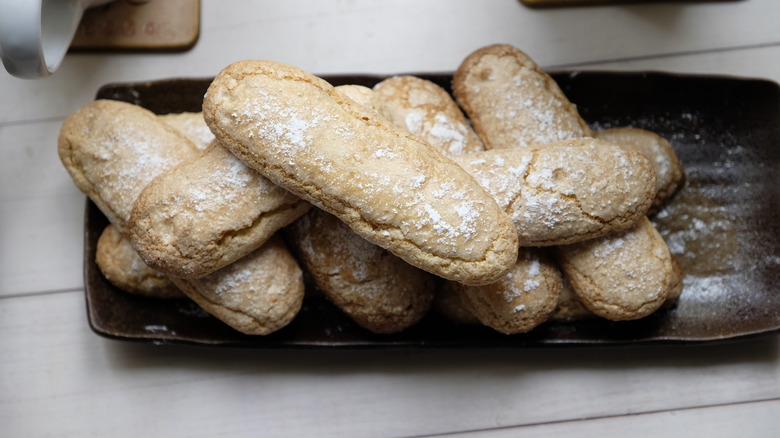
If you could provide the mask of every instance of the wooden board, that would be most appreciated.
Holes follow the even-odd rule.
[[[99,7],[88,9],[83,16],[71,45],[71,49],[80,50],[110,50],[114,49],[131,50],[185,50],[191,48],[197,41],[200,29],[200,0],[162,0],[134,1],[118,0]]]

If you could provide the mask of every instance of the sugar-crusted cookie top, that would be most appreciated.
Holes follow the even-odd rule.
[[[509,219],[490,196],[461,168],[428,145],[337,93],[328,83],[293,67],[262,61],[244,61],[228,67],[212,83],[204,103],[204,116],[217,137],[241,159],[276,183],[338,217],[366,239],[390,250],[416,266],[437,270],[443,276],[453,275],[477,278],[469,269],[502,273],[512,264],[516,236]]]
[[[496,149],[454,158],[477,179],[512,218],[516,226],[523,245],[554,245],[571,243],[627,228],[646,213],[653,196],[654,176],[647,159],[640,154],[627,151],[613,144],[589,138],[557,142],[539,147],[515,149]]]
[[[374,89],[385,103],[390,120],[397,126],[401,127],[427,142],[442,153],[450,156],[484,150],[484,146],[449,93],[431,81],[413,76],[404,75],[390,77],[376,84]]]
[[[254,171],[215,141],[207,150],[156,178],[140,195],[133,208],[129,229],[134,245],[147,263],[167,273],[183,277],[198,277],[225,266],[257,248],[277,230],[305,212],[310,206]]]
[[[590,132],[574,106],[563,93],[553,79],[523,52],[509,45],[494,45],[482,48],[469,55],[457,70],[453,79],[453,91],[459,102],[471,119],[477,132],[488,149],[523,147],[588,136]]]
[[[156,177],[197,153],[194,145],[181,133],[161,121],[150,111],[128,103],[108,100],[99,100],[87,104],[70,115],[62,125],[59,140],[59,151],[61,159],[73,178],[76,185],[90,197],[119,229],[124,233],[135,200],[148,183]]]
[[[562,265],[572,284],[577,295],[590,310],[600,316],[614,320],[628,320],[644,317],[658,309],[668,297],[675,280],[671,255],[664,241],[647,217],[643,217],[631,228],[622,232],[559,248],[558,252]]]

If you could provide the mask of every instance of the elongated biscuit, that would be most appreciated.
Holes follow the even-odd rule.
[[[342,222],[330,214],[319,209],[312,210],[292,224],[287,230],[294,248],[319,289],[323,291],[328,299],[341,309],[359,325],[375,333],[394,333],[399,332],[415,324],[427,313],[433,299],[434,277],[430,274],[412,266],[385,250],[359,237]]]
[[[147,266],[132,247],[129,240],[118,232],[115,226],[109,224],[103,231],[97,242],[96,253],[96,263],[104,277],[112,284],[123,291],[133,294],[158,298],[179,298],[184,297],[183,293],[176,288],[166,275]]]
[[[639,153],[627,151],[616,145],[594,138],[584,138],[563,141],[531,148],[497,149],[452,158],[474,176],[512,218],[519,234],[521,246],[546,246],[566,244],[590,239],[629,228],[646,214],[654,195],[654,173],[647,158]]]
[[[555,309],[560,295],[562,278],[561,273],[551,261],[534,248],[522,248],[515,266],[500,280],[490,285],[474,286],[456,285],[457,290],[464,298],[474,315],[484,324],[502,333],[509,334],[526,333],[546,321]]]
[[[445,278],[469,284],[487,284],[499,278],[515,263],[518,238],[510,219],[472,177],[456,164],[427,145],[352,101],[343,98],[325,81],[294,67],[268,61],[242,61],[227,67],[213,81],[204,100],[204,118],[218,139],[244,162],[279,185],[338,217],[364,238],[389,250],[411,264]]]
[[[266,335],[278,330],[290,323],[301,309],[304,293],[303,275],[299,266],[279,237],[275,236],[258,249],[234,263],[206,276],[196,279],[170,278],[177,287],[206,311],[242,333],[256,335]]]
[[[142,191],[134,206],[128,227],[131,242],[143,260],[150,266],[167,274],[187,278],[195,278],[208,274],[233,262],[258,248],[277,231],[308,211],[310,204],[274,184],[244,164],[215,140],[207,150],[157,177]]]
[[[684,170],[674,150],[667,140],[657,134],[647,130],[629,127],[618,127],[594,132],[595,137],[617,144],[627,149],[639,152],[647,156],[654,168],[656,176],[656,191],[651,210],[656,210],[662,206],[671,195],[681,187],[685,179]]]
[[[511,45],[497,44],[478,49],[465,58],[455,73],[453,79],[453,94],[472,122],[474,128],[488,149],[524,147],[563,140],[590,136],[590,129],[580,116],[575,105],[570,102],[553,79],[546,73],[527,55]]]
[[[449,93],[431,81],[413,76],[404,75],[390,77],[378,83],[373,88],[385,103],[386,111],[392,123],[406,129],[414,135],[422,139],[441,152],[447,155],[456,155],[484,150],[484,146]]]
[[[145,109],[125,103],[112,101],[96,101],[82,107],[65,119],[58,142],[60,157],[76,185],[97,204],[116,228],[125,227],[137,197],[151,180],[190,157],[197,155],[198,151],[186,137]],[[208,311],[240,331],[251,334],[267,334],[282,327],[291,321],[300,308],[303,292],[300,268],[284,246],[277,243],[262,247],[236,262],[201,279],[191,280],[168,277],[178,288]]]
[[[661,307],[667,299],[679,289],[679,272],[675,272],[674,262],[665,242],[648,218],[644,217],[633,227],[624,231],[588,241],[556,248],[561,267],[582,304],[595,314],[610,320],[625,320],[638,319],[651,314]]]
[[[68,116],[63,123],[58,140],[58,150],[61,161],[77,187],[88,196],[117,228],[122,233],[127,232],[127,225],[134,202],[147,184],[157,176],[197,153],[196,147],[181,133],[157,118],[155,114],[141,107],[123,102],[107,100],[97,100],[83,106]]]

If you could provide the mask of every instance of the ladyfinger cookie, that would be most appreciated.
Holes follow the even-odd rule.
[[[217,138],[244,162],[279,185],[336,216],[362,237],[390,251],[415,266],[445,278],[469,284],[487,284],[501,277],[515,262],[517,247],[517,235],[511,220],[469,174],[430,146],[396,127],[350,99],[345,99],[327,82],[292,66],[266,61],[242,61],[229,66],[214,79],[204,100],[204,117]]]
[[[157,176],[197,153],[196,147],[181,133],[157,118],[155,114],[141,107],[123,102],[107,100],[97,100],[84,105],[66,118],[61,128],[58,140],[58,153],[63,164],[77,187],[89,197],[121,233],[125,233],[133,204],[146,185]]]
[[[596,317],[596,315],[585,307],[574,291],[565,275],[564,274],[561,292],[556,309],[549,317],[549,321],[567,322],[584,320]],[[675,306],[681,294],[683,287],[683,273],[677,259],[672,255],[672,277],[671,284],[668,295],[661,308],[671,308]],[[598,251],[598,246],[593,248]]]
[[[167,276],[147,266],[132,247],[129,240],[117,231],[116,227],[109,224],[100,235],[96,247],[96,257],[95,261],[103,276],[112,284],[123,291],[133,294],[158,298],[180,298],[185,296],[174,286]]]
[[[655,133],[647,130],[629,127],[619,127],[594,132],[595,137],[617,144],[627,149],[639,152],[647,156],[654,168],[656,179],[656,191],[651,208],[651,212],[659,209],[674,192],[681,187],[685,179],[684,170],[674,150],[667,140]]]
[[[546,257],[534,248],[521,248],[516,264],[502,279],[490,285],[476,286],[455,285],[473,313],[482,323],[504,334],[526,333],[545,321],[556,308],[561,288],[562,276],[557,267]]]
[[[414,135],[426,141],[432,146],[446,155],[456,155],[484,150],[484,146],[449,93],[432,81],[409,75],[401,75],[388,78],[376,84],[373,88],[385,103],[390,121],[397,126],[405,128]]]
[[[591,138],[562,141],[537,147],[491,150],[452,158],[474,176],[512,218],[520,238],[520,246],[547,246],[573,243],[620,231],[630,227],[646,214],[655,193],[654,173],[647,158],[640,153],[628,151],[614,144]]]
[[[206,124],[203,118],[202,112],[183,112],[181,113],[172,113],[160,115],[157,117],[170,126],[176,129],[190,139],[198,150],[204,150],[209,147],[212,142],[215,138]]]
[[[284,327],[292,321],[301,308],[304,294],[303,274],[296,261],[287,249],[281,238],[274,236],[258,249],[237,261],[219,270],[198,279],[189,279],[170,277],[172,282],[185,294],[206,311],[240,332],[253,335],[267,335]]]
[[[429,310],[433,298],[434,276],[410,265],[382,248],[369,242],[357,235],[342,222],[325,211],[314,208],[286,229],[292,245],[306,269],[311,275],[317,287],[324,292],[325,296],[359,325],[375,333],[394,333],[399,332],[417,323]]]
[[[453,94],[470,119],[477,133],[488,149],[524,147],[575,138],[590,136],[590,129],[580,116],[575,105],[570,102],[553,79],[546,73],[527,55],[511,45],[497,44],[478,49],[465,58],[453,76]]]
[[[208,149],[155,178],[141,193],[134,205],[128,227],[128,236],[141,257],[149,266],[167,274],[185,278],[197,278],[226,266],[258,248],[278,230],[298,218],[310,208],[310,204],[274,184],[247,166],[215,140]]]
[[[558,247],[557,253],[561,268],[582,304],[595,314],[604,318],[616,321],[637,319],[647,316],[659,309],[678,286],[678,278],[675,274],[671,253],[663,239],[647,217],[643,217],[635,226],[625,231],[580,243]]]

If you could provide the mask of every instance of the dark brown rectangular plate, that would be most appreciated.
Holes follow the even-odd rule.
[[[638,321],[616,322],[595,319],[568,323],[548,322],[527,334],[506,336],[483,327],[458,326],[433,313],[411,329],[396,335],[375,335],[357,326],[332,305],[314,296],[307,297],[303,309],[293,323],[272,335],[262,337],[239,334],[186,300],[163,301],[124,294],[108,283],[94,263],[96,242],[107,221],[92,202],[87,202],[85,220],[85,287],[89,322],[94,332],[114,339],[267,348],[404,348],[529,347],[537,346],[698,342],[741,338],[780,331],[780,94],[778,85],[767,80],[657,73],[563,72],[552,75],[594,129],[629,126],[651,130],[669,139],[687,171],[687,184],[653,220],[685,270],[684,289],[678,305]],[[97,97],[132,102],[158,113],[199,111],[209,79],[176,79],[142,83],[108,84],[99,90]],[[373,86],[382,76],[325,76],[330,83]],[[450,74],[419,74],[450,90]]]

